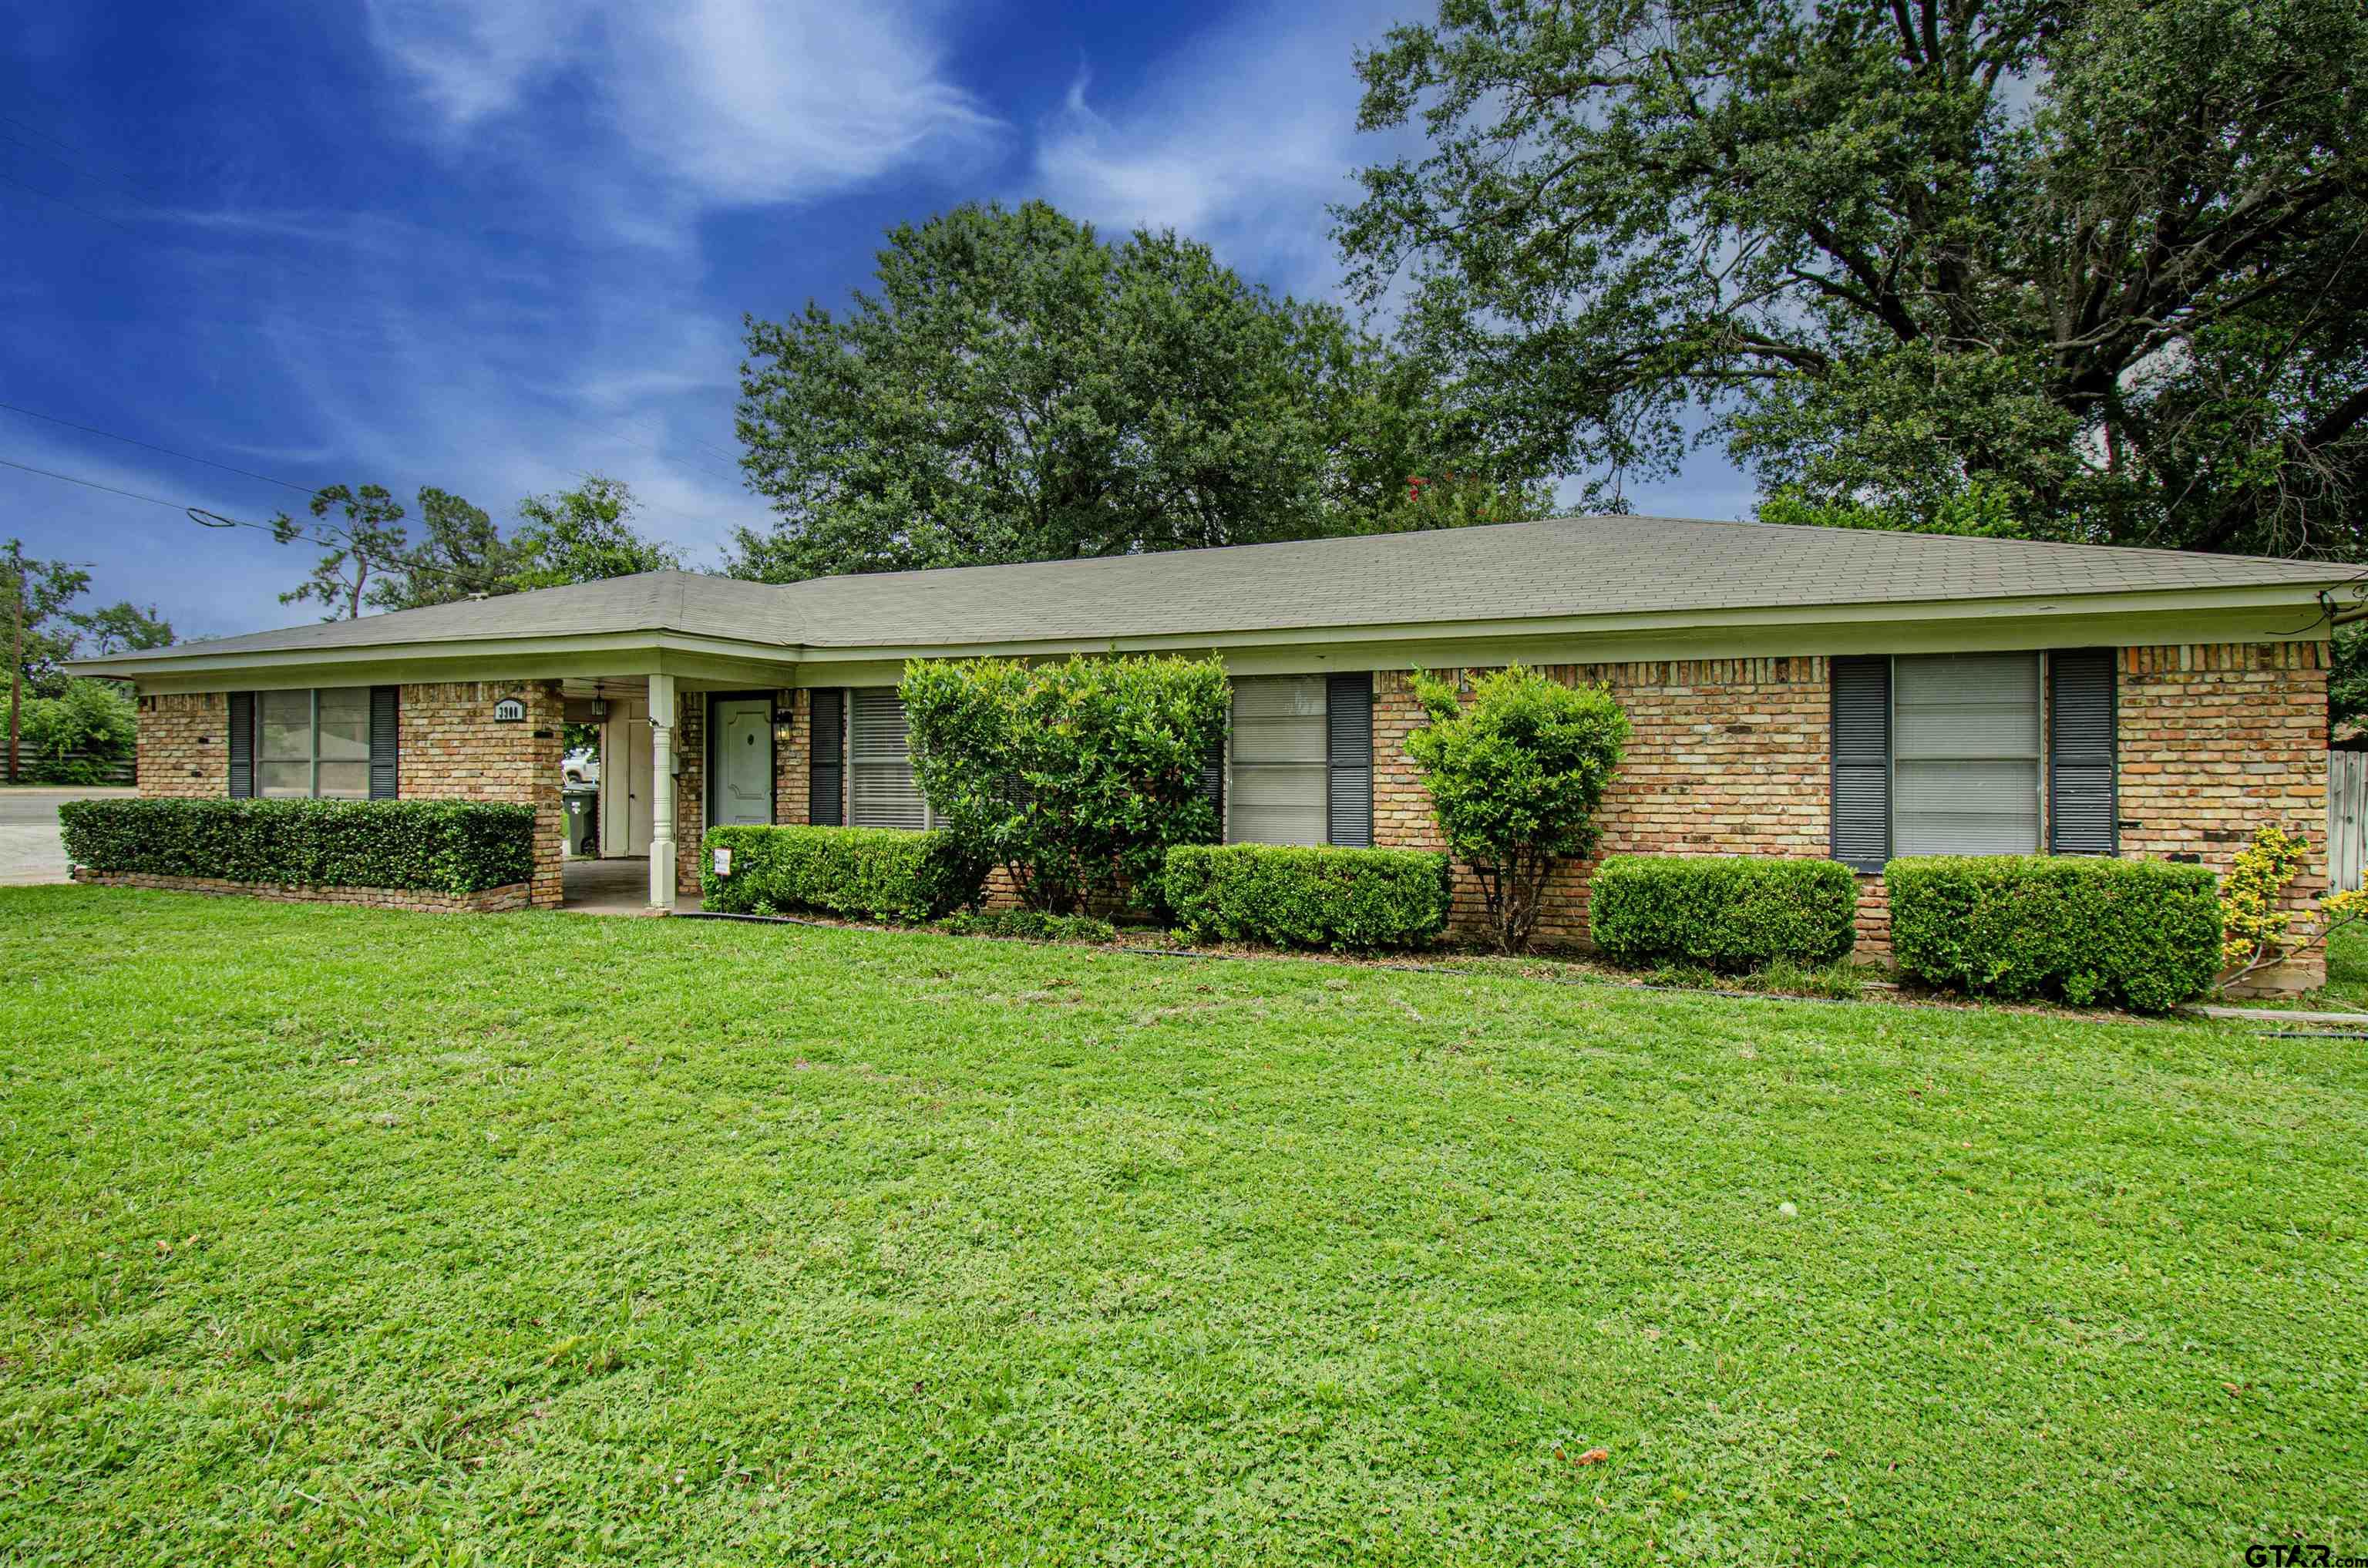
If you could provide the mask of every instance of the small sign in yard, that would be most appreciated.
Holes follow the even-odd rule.
[[[714,873],[720,878],[729,877],[731,870],[733,851],[727,847],[717,847],[712,852],[713,866]]]

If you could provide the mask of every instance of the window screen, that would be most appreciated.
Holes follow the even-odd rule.
[[[860,688],[849,693],[849,819],[852,825],[922,830],[929,825],[926,804],[913,778],[906,720],[900,699],[893,687]]]
[[[263,692],[256,695],[256,793],[265,796],[367,799],[370,794],[371,733],[371,693],[369,687]]]
[[[1315,846],[1326,842],[1328,782],[1326,680],[1323,676],[1241,678],[1234,684],[1231,792],[1226,836],[1228,842]]]
[[[1893,721],[1894,853],[1900,856],[2036,853],[2040,846],[2041,712],[2039,656],[2030,653],[1899,657],[1894,661]]]

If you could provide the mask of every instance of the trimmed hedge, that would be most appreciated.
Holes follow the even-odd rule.
[[[1162,881],[1162,894],[1178,924],[1196,938],[1261,942],[1277,946],[1355,950],[1410,948],[1436,941],[1445,931],[1451,907],[1450,859],[1442,853],[1392,849],[1239,846],[1178,846],[1167,850]]]
[[[965,851],[951,834],[866,827],[747,825],[711,827],[704,835],[700,869],[703,910],[763,915],[805,910],[906,924],[936,919],[980,900],[989,865],[984,856]],[[733,851],[730,875],[716,875],[713,852],[720,847]]]
[[[2221,921],[2214,875],[2205,868],[2157,861],[2019,857],[1896,858],[1885,867],[1895,957],[1901,972],[1926,983],[2005,999],[2052,997],[2079,1006],[2111,1002],[2144,1012],[2162,1012],[2210,990],[2220,964]]]
[[[215,879],[266,885],[384,888],[465,894],[527,882],[532,878],[536,813],[530,805],[455,801],[343,801],[303,799],[120,799],[66,802],[59,808],[65,846],[73,862],[97,871]]]
[[[1738,972],[1782,960],[1813,967],[1836,961],[1850,953],[1855,941],[1856,881],[1849,868],[1832,860],[1768,857],[1618,856],[1606,858],[1589,883],[1588,908],[1593,941],[1604,956],[1622,964],[1691,963]]]

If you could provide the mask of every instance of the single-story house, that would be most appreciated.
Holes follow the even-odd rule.
[[[146,794],[458,797],[531,801],[543,812],[530,903],[563,904],[562,722],[602,723],[602,854],[647,859],[653,908],[696,890],[700,834],[709,823],[833,823],[923,828],[930,814],[913,784],[895,682],[908,658],[1215,650],[1235,679],[1235,719],[1222,790],[1226,836],[1254,842],[1432,846],[1438,833],[1403,739],[1418,722],[1408,670],[1474,671],[1520,661],[1573,682],[1606,683],[1633,716],[1634,737],[1604,808],[1603,851],[1832,856],[1863,874],[1861,946],[1881,951],[1888,930],[1879,870],[1892,855],[2040,852],[2164,857],[2224,868],[2260,823],[2317,827],[2326,814],[2328,644],[2349,573],[2324,563],[2039,542],[1619,516],[1074,561],[838,577],[778,586],[677,572],[654,574],[82,661],[75,669],[137,684],[140,789]],[[1559,889],[1543,939],[1585,941],[1587,868]],[[2315,860],[2296,896],[2324,890],[2324,861]]]

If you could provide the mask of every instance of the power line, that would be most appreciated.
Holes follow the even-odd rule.
[[[324,537],[295,530],[284,536],[277,526],[231,517],[201,507],[138,493],[74,475],[0,458],[0,465],[98,491],[180,511],[202,527],[219,529],[241,528],[270,533],[282,543],[303,541],[329,550],[348,550],[356,547],[350,535]],[[497,581],[468,576],[445,567],[397,559],[383,563],[388,574],[425,574],[475,591],[486,591]]]
[[[0,180],[75,211],[95,221],[106,223],[138,240],[140,236],[127,225],[113,218],[95,211],[70,199],[29,184],[4,172],[0,172]]]
[[[308,495],[317,494],[324,487],[307,486],[97,427],[63,419],[0,400],[1,409],[64,427],[100,437],[252,479],[279,485]]]
[[[0,457],[0,464],[28,472],[136,500],[142,501],[176,510],[186,510],[183,504],[124,490],[118,487],[6,459]]]

